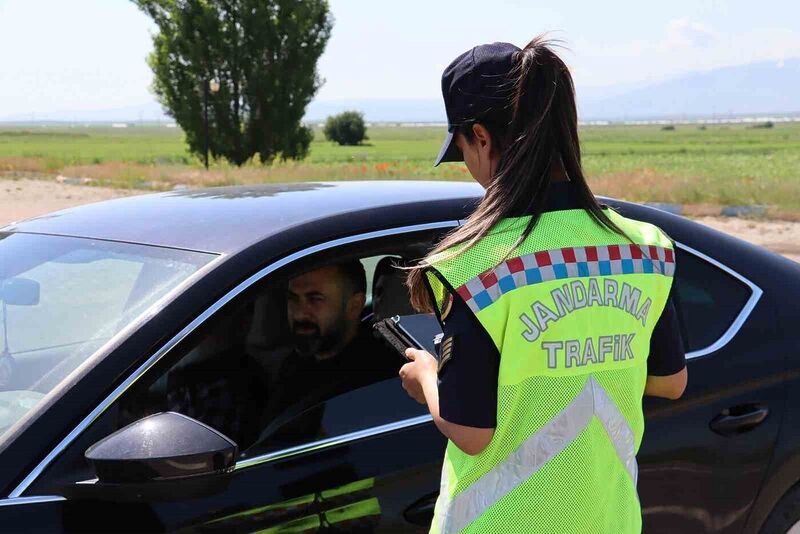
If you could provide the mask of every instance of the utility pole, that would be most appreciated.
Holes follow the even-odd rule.
[[[218,81],[214,80],[209,81],[206,77],[203,86],[204,110],[204,161],[205,169],[208,170],[209,166],[209,139],[210,137],[209,132],[208,107],[209,93],[215,93],[219,91],[220,85]]]
[[[209,137],[208,114],[208,104],[209,82],[206,78],[203,85],[204,103],[204,141],[205,145],[204,154],[204,161],[205,169],[208,170],[209,166],[208,158],[209,154]]]

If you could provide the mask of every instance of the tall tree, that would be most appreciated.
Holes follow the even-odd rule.
[[[191,151],[199,155],[205,152],[204,95],[208,97],[209,150],[214,158],[222,157],[239,166],[256,155],[262,163],[270,163],[276,156],[285,159],[301,159],[307,154],[314,132],[301,124],[305,109],[322,83],[315,66],[328,41],[333,23],[327,0],[133,0],[136,5],[153,19],[159,30],[153,37],[154,50],[147,59],[155,75],[153,87],[162,105],[184,131]]]

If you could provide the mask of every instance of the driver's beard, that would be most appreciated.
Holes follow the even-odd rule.
[[[341,347],[343,341],[347,330],[347,321],[343,312],[336,320],[324,333],[320,331],[319,326],[315,324],[316,330],[313,334],[298,334],[293,332],[293,341],[295,349],[300,356],[314,356],[318,354],[330,352]]]

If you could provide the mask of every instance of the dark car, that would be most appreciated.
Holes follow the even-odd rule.
[[[0,232],[0,532],[20,531],[427,532],[438,490],[445,441],[422,406],[409,399],[395,376],[380,376],[359,387],[300,391],[301,400],[268,420],[261,416],[271,388],[259,378],[286,340],[286,280],[310,269],[346,259],[361,259],[372,287],[380,286],[381,299],[367,298],[363,323],[408,310],[407,294],[373,270],[383,257],[413,261],[468,215],[483,192],[476,184],[431,182],[341,182],[190,190],[127,198],[70,209],[6,226]],[[790,408],[800,402],[800,265],[688,220],[648,207],[607,199],[621,214],[659,225],[677,242],[677,303],[689,364],[689,386],[680,401],[645,400],[646,433],[639,455],[639,488],[646,532],[787,532],[800,518],[800,412]],[[198,383],[221,388],[228,403],[199,407]],[[388,349],[379,356],[398,368],[403,361]],[[312,433],[299,430],[311,412],[317,419]],[[255,354],[263,365],[251,366]]]

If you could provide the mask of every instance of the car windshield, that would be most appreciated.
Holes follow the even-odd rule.
[[[32,410],[41,399],[115,335],[138,318],[156,301],[215,257],[211,254],[125,243],[57,236],[0,232],[0,442],[8,429]]]

